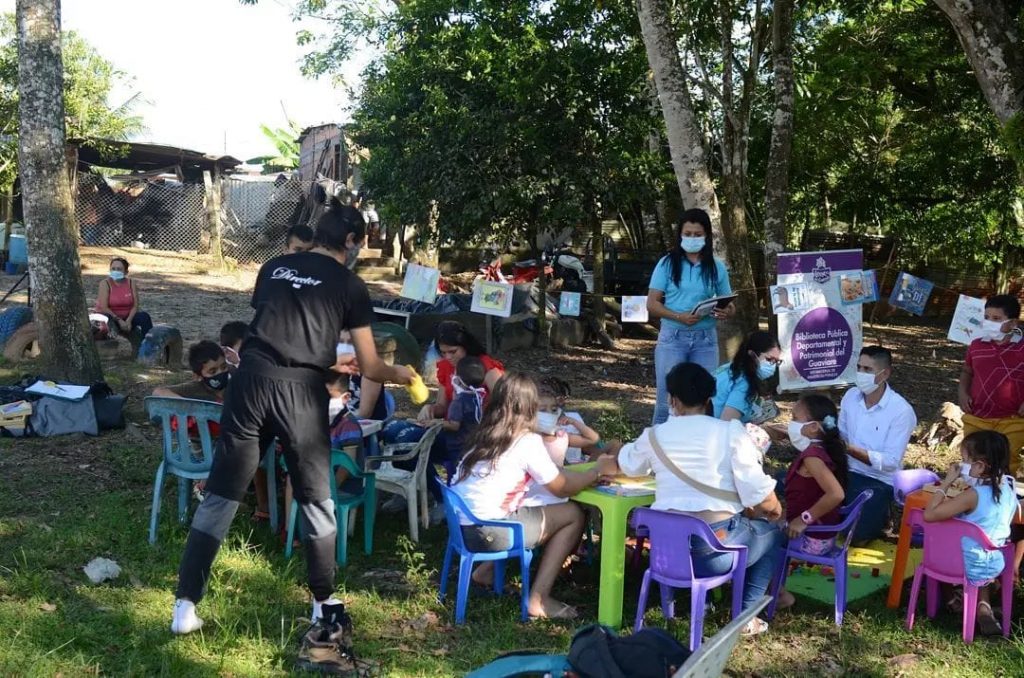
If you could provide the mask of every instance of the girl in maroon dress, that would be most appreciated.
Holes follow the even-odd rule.
[[[787,534],[791,540],[801,539],[804,552],[818,555],[828,552],[834,545],[836,537],[827,533],[816,533],[814,538],[803,535],[806,528],[811,524],[834,525],[842,521],[838,510],[844,499],[848,470],[846,447],[839,434],[837,408],[829,398],[819,395],[804,395],[793,408],[793,420],[789,426],[790,440],[799,453],[787,472],[784,483],[786,503]]]

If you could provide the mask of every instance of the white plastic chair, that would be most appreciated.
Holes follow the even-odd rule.
[[[419,543],[419,523],[422,522],[423,528],[428,529],[429,517],[427,503],[427,484],[426,471],[429,463],[430,449],[442,427],[438,424],[428,429],[418,442],[382,445],[382,455],[366,457],[366,468],[373,471],[376,477],[376,488],[379,494],[385,492],[401,496],[406,500],[408,513],[410,536],[413,541]],[[412,471],[393,467],[393,462],[416,458],[416,467]],[[371,467],[375,462],[380,462],[379,469]]]

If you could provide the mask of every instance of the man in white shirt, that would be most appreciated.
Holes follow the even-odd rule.
[[[849,478],[846,490],[847,502],[851,501],[867,488],[873,490],[873,496],[865,505],[853,537],[853,542],[861,542],[880,537],[888,523],[892,493],[893,473],[902,468],[902,459],[917,422],[913,407],[886,383],[892,374],[892,356],[889,350],[879,346],[867,346],[861,351],[857,365],[857,385],[849,390],[842,399],[838,426],[842,437],[847,442],[849,461]]]

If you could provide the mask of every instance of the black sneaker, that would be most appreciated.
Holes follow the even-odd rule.
[[[316,620],[307,632],[301,637],[297,661],[297,668],[304,670],[336,675],[359,676],[360,672],[352,647],[352,623],[343,605],[323,605],[321,619]]]

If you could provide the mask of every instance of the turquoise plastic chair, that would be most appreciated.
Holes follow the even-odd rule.
[[[336,541],[336,559],[339,567],[347,564],[347,544],[349,533],[349,519],[350,511],[362,505],[364,510],[363,520],[364,524],[364,552],[368,555],[372,552],[373,534],[375,520],[376,498],[375,475],[371,472],[364,472],[359,469],[353,459],[342,450],[331,450],[331,490],[334,503],[338,534]],[[359,494],[341,493],[334,481],[335,471],[341,467],[349,473],[351,478],[363,480],[363,492]],[[293,498],[289,517],[285,553],[286,558],[291,558],[298,511],[298,502]]]
[[[179,398],[147,397],[145,401],[146,410],[150,417],[160,421],[162,432],[162,442],[163,458],[156,471],[150,521],[149,544],[155,544],[161,503],[161,496],[165,475],[169,474],[178,477],[178,517],[181,524],[186,522],[189,499],[193,481],[207,479],[212,464],[214,451],[213,439],[209,431],[209,422],[219,422],[221,414],[221,404],[211,402]],[[196,422],[202,454],[202,459],[195,459],[186,422],[190,416]],[[172,430],[171,421],[178,420],[177,431]]]

